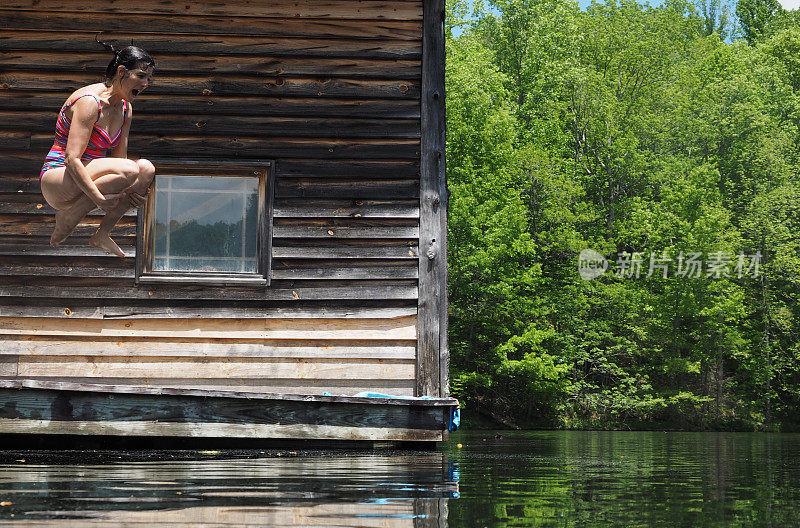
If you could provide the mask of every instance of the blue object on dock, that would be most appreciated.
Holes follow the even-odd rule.
[[[460,408],[456,407],[451,407],[450,414],[450,418],[448,428],[449,432],[456,432],[460,424]]]
[[[357,397],[394,398],[415,399],[436,399],[430,396],[413,397],[392,395],[373,392],[365,391],[353,395]],[[450,409],[450,413],[448,427],[448,429],[451,433],[457,431],[460,425],[460,408],[456,406],[452,406]]]
[[[382,393],[378,393],[374,392],[365,391],[355,394],[354,397],[365,397],[382,398],[407,399],[411,400],[418,399],[435,399],[434,397],[428,396],[421,396],[417,397],[392,395]]]
[[[403,396],[392,395],[373,392],[365,391],[352,395],[355,397],[364,397],[385,398],[400,398]]]

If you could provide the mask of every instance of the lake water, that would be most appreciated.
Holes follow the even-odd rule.
[[[0,524],[34,527],[111,526],[339,526],[378,527],[665,526],[670,527],[712,526],[800,526],[800,435],[717,433],[612,432],[502,432],[459,432],[436,451],[212,451],[86,452],[0,451]]]

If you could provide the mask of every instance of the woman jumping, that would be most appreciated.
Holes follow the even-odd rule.
[[[131,102],[150,84],[155,64],[147,52],[131,45],[118,51],[107,44],[101,43],[115,55],[107,67],[105,82],[89,85],[78,89],[68,97],[58,115],[54,145],[47,156],[40,175],[41,190],[46,201],[56,210],[54,231],[49,242],[55,247],[68,237],[83,218],[94,209],[99,208],[106,212],[90,242],[91,246],[104,249],[120,257],[125,257],[124,253],[110,237],[111,230],[130,207],[138,207],[143,204],[155,173],[154,165],[146,159],[127,160],[128,137],[132,118]]]

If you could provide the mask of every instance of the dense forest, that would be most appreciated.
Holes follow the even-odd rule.
[[[716,0],[669,0],[656,8],[626,0],[592,3],[585,11],[569,0],[495,0],[492,4],[449,2],[446,22],[447,168],[450,192],[449,259],[451,390],[465,405],[465,416],[511,427],[571,427],[800,430],[800,156],[800,17],[772,0],[744,0],[729,6]]]

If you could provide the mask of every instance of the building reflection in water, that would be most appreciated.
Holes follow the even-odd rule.
[[[285,451],[269,453],[262,458],[248,458],[192,460],[124,461],[98,463],[42,464],[22,458],[12,464],[0,465],[0,524],[24,523],[27,527],[127,526],[278,526],[447,527],[447,500],[458,495],[458,468],[443,453],[359,454],[340,452],[313,453]]]

